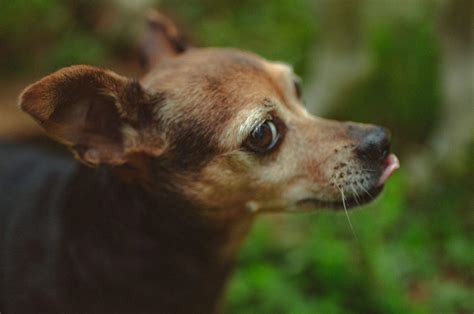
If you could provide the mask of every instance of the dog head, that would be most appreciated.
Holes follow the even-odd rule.
[[[369,201],[379,194],[386,180],[398,166],[397,158],[390,153],[390,134],[385,128],[370,125],[327,120],[310,115],[302,104],[300,81],[287,64],[268,61],[254,54],[234,49],[212,48],[190,48],[183,44],[170,21],[156,13],[150,17],[144,52],[144,63],[151,71],[140,81],[126,78],[107,70],[88,66],[75,66],[63,69],[44,78],[26,89],[20,100],[21,107],[38,121],[51,136],[68,146],[79,160],[88,165],[108,164],[117,169],[127,169],[130,176],[136,176],[150,191],[163,185],[211,213],[293,210],[327,207],[335,208],[350,207]]]

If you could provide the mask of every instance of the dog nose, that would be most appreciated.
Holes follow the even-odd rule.
[[[377,126],[365,134],[360,143],[355,149],[357,156],[361,159],[365,161],[373,162],[382,161],[386,159],[389,153],[390,149],[390,134],[389,130],[383,127]]]

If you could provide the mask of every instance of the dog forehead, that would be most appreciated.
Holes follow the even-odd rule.
[[[141,82],[144,88],[152,93],[158,93],[164,97],[167,106],[158,108],[157,111],[161,111],[161,115],[178,115],[184,112],[188,115],[193,114],[207,114],[223,112],[230,110],[237,110],[250,104],[256,104],[269,95],[274,95],[282,93],[268,69],[268,61],[254,54],[235,49],[221,48],[200,48],[191,51],[177,57],[171,58],[155,67]]]
[[[143,86],[150,90],[159,90],[166,89],[177,91],[181,88],[191,88],[195,86],[211,88],[227,87],[254,89],[262,88],[262,83],[273,84],[286,74],[291,72],[291,68],[282,63],[270,62],[259,56],[250,52],[240,50],[231,48],[197,48],[176,57],[169,58],[159,64],[146,75],[142,81]]]

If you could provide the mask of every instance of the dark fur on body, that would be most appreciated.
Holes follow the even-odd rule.
[[[0,145],[0,185],[1,231],[0,244],[2,284],[0,309],[2,313],[189,313],[191,303],[193,313],[210,313],[221,295],[225,281],[233,265],[233,258],[222,258],[220,250],[241,228],[245,229],[251,221],[228,222],[212,223],[195,215],[199,210],[192,204],[183,201],[171,191],[164,189],[151,195],[141,187],[118,180],[108,167],[90,168],[78,164],[73,160],[16,147],[12,144],[4,143]]]

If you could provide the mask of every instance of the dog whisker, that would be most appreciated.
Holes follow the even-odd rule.
[[[355,189],[353,184],[351,182],[350,186],[354,194],[354,198],[356,201],[359,206],[360,204],[359,200],[360,196],[356,189]]]
[[[358,186],[372,199],[374,199],[373,195],[361,184],[358,182],[357,181]]]
[[[357,234],[356,234],[349,216],[346,203],[346,198],[343,189],[338,187],[338,188],[341,193],[342,201],[345,213],[346,216],[351,230],[353,234],[357,241],[358,241],[358,239]]]

